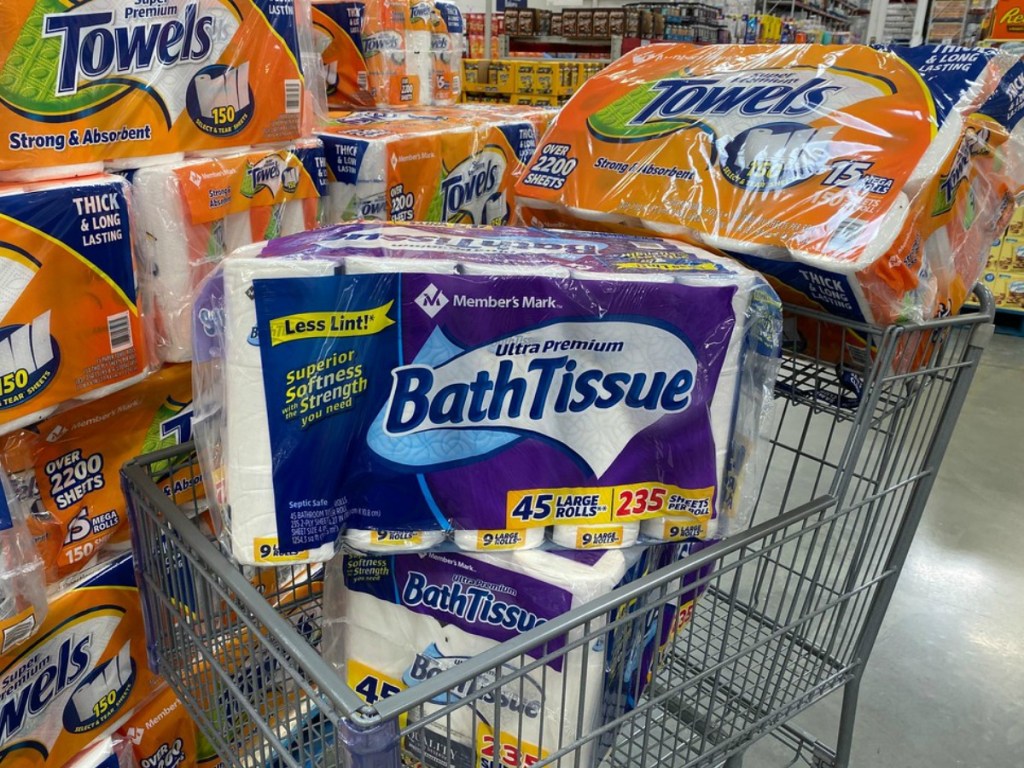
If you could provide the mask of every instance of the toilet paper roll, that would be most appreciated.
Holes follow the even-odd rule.
[[[346,543],[359,551],[374,554],[394,554],[398,552],[416,552],[434,549],[444,542],[446,537],[443,531],[397,531],[347,529],[343,537]]]
[[[6,182],[23,183],[89,176],[102,173],[104,169],[103,161],[66,165],[44,168],[16,169],[0,171],[0,182]]]
[[[637,542],[641,529],[641,524],[625,522],[596,525],[556,525],[551,527],[551,539],[557,545],[572,549],[617,548],[634,546]],[[629,290],[623,284],[640,281],[644,282],[671,283],[676,279],[669,273],[602,273],[573,270],[571,276],[578,280],[613,282],[621,286],[621,290]]]
[[[541,546],[545,539],[545,529],[541,527],[518,530],[455,530],[454,535],[454,542],[459,549],[466,551],[482,552],[501,551],[530,550]]]
[[[715,465],[719,491],[717,504],[722,505],[722,491],[726,486],[726,470],[741,389],[741,360],[747,336],[747,317],[752,291],[758,278],[748,274],[739,279],[734,277],[729,281],[738,288],[733,297],[733,315],[735,322],[727,338],[722,341],[726,345],[722,364],[710,406],[712,439],[715,449]],[[690,533],[695,523],[694,517],[668,516],[646,520],[641,525],[641,534],[655,540],[677,541],[692,538],[718,539],[724,534],[727,523],[722,519],[726,511],[720,508],[716,510],[718,516],[715,521],[706,520],[707,529],[698,537]],[[675,279],[679,284],[693,283],[694,277],[679,273]],[[708,277],[702,280],[706,285]]]
[[[465,658],[477,656],[537,625],[605,594],[630,577],[636,558],[625,558],[622,552],[574,553],[536,551],[489,555],[450,553],[391,557],[380,564],[385,577],[346,583],[347,574],[359,572],[359,562],[343,557],[329,563],[325,581],[323,650],[325,658],[339,670],[358,668],[383,679],[403,680],[410,685]],[[566,644],[578,643],[555,662],[514,678],[487,702],[458,708],[404,740],[405,750],[416,756],[436,732],[475,765],[481,758],[477,732],[482,714],[493,727],[511,736],[536,758],[556,752],[561,746],[586,737],[601,723],[608,638],[603,634],[580,644],[581,628],[567,633]],[[490,587],[495,600],[508,605],[508,615],[523,617],[512,629],[498,628],[459,611],[454,600],[453,610],[431,609],[421,602],[414,606],[417,590],[432,588],[461,593],[468,584],[485,591]],[[552,766],[594,765],[596,740]],[[516,668],[534,662],[530,654],[505,664],[501,675],[514,675]],[[428,717],[445,704],[426,701],[412,716]],[[475,680],[477,688],[495,682],[491,673]],[[588,630],[600,630],[606,620],[601,617],[588,625]],[[385,593],[383,585],[395,585]]]
[[[250,296],[253,280],[328,275],[335,273],[336,262],[324,259],[308,260],[256,259],[233,257],[223,263],[225,337],[224,342],[224,368],[225,398],[223,471],[230,519],[230,538],[232,553],[239,563],[252,565],[266,563],[259,555],[259,545],[275,544],[279,537],[272,479],[273,468],[267,410],[259,345],[254,343],[256,322],[255,303]],[[302,559],[308,562],[323,562],[334,555],[334,542],[309,550]]]
[[[404,551],[416,551],[427,550],[440,544],[446,537],[444,532],[435,530],[405,531],[385,531],[348,528],[345,535],[346,541],[359,550],[369,552],[394,552],[398,547]],[[457,274],[458,267],[455,261],[442,259],[384,258],[349,256],[344,259],[344,272],[351,275],[364,274],[399,273]]]

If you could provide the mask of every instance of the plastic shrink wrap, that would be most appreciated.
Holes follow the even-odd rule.
[[[21,182],[101,172],[105,161],[132,159],[129,165],[139,166],[149,157],[293,140],[309,134],[318,104],[312,81],[319,81],[319,66],[308,80],[303,65],[313,44],[309,0],[189,0],[172,4],[97,0],[69,3],[58,0],[11,0],[0,4],[0,118],[5,128],[0,148],[0,177]]]
[[[216,488],[214,504],[226,518],[230,550],[241,563],[322,561],[333,555],[339,532],[360,549],[387,551],[433,548],[452,538],[458,547],[483,551],[535,546],[547,526],[576,526],[572,547],[620,546],[637,537],[636,523],[651,540],[715,539],[742,525],[748,508],[746,476],[755,471],[761,423],[774,377],[780,322],[777,298],[760,277],[737,264],[670,241],[583,233],[372,224],[344,225],[271,242],[257,258],[229,258],[205,281],[195,308],[195,429],[208,488]]]
[[[647,47],[627,55],[587,82],[554,122],[516,190],[526,224],[658,233],[721,250],[766,274],[785,301],[868,323],[914,322],[957,312],[981,271],[989,244],[1006,224],[1021,176],[1020,94],[1024,69],[1017,59],[995,50],[937,46],[879,49],[862,46],[698,46],[672,44]],[[815,353],[840,356],[842,339],[836,337]],[[864,347],[863,339],[849,338],[850,350]]]

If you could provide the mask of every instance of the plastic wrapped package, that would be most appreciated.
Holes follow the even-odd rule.
[[[366,16],[366,3],[361,0],[314,0],[312,12],[313,26],[318,48],[321,52],[325,72],[327,101],[330,108],[341,108],[352,107],[367,108],[375,106],[375,101],[370,91],[362,38]]]
[[[155,6],[129,3],[93,3],[68,5],[52,0],[14,0],[0,4],[0,111],[8,136],[0,147],[0,175],[21,181],[63,177],[101,171],[104,161],[293,140],[309,134],[317,103],[302,67],[312,43],[309,0],[211,0]]]
[[[342,670],[351,688],[371,702],[413,685],[604,594],[626,580],[641,553],[637,550],[584,553],[525,552],[496,555],[433,553],[424,556],[400,555],[384,558],[346,556],[330,562],[325,584],[324,657]],[[555,661],[510,683],[503,705],[466,706],[413,732],[402,746],[424,766],[477,766],[488,743],[496,753],[514,746],[528,764],[585,735],[600,723],[605,663],[602,637],[573,649]],[[563,639],[552,641],[528,656],[537,657],[580,639],[579,629]],[[589,744],[580,763],[594,765],[594,744]],[[424,703],[422,716],[426,718],[444,703]],[[449,752],[445,763],[436,743],[442,741]],[[476,681],[481,687],[495,681],[492,677]],[[449,599],[435,600],[433,595],[450,594]],[[512,662],[501,673],[515,673]],[[590,628],[600,630],[602,623],[596,620]]]
[[[139,768],[140,764],[135,759],[130,743],[124,736],[114,735],[99,740],[65,764],[67,768]],[[142,768],[151,768],[156,763],[146,763]]]
[[[167,765],[176,768],[219,768],[223,763],[213,748],[197,727],[179,699],[170,688],[163,684],[151,698],[136,710],[118,732],[117,736],[130,742],[130,750],[139,768],[162,768]]]
[[[95,560],[98,554],[130,548],[127,514],[118,476],[121,467],[136,456],[191,441],[192,398],[190,365],[167,366],[143,381],[105,398],[56,414],[30,429],[10,434],[3,446],[3,466],[10,472],[17,495],[26,508],[33,510],[28,525],[44,562],[47,581],[53,582],[79,571]],[[194,477],[186,468],[162,478],[162,489],[173,499],[182,501],[203,496],[201,477]]]
[[[407,82],[412,94],[407,100],[402,93],[402,102],[414,106],[425,106],[431,103],[433,92],[432,82],[434,71],[434,58],[432,54],[432,18],[435,12],[433,0],[409,0],[409,23],[405,30],[406,70]]]
[[[326,167],[321,142],[306,138],[287,148],[226,154],[216,158],[195,159],[141,169],[130,173],[136,216],[136,235],[142,268],[141,294],[157,355],[164,362],[190,361],[192,350],[191,309],[194,291],[200,280],[228,253],[254,242],[316,228],[324,222],[326,209],[321,200],[326,193]]]
[[[27,528],[24,508],[17,496],[7,475],[0,469],[0,653],[4,653],[29,640],[42,624],[47,614],[47,601],[45,589],[44,566]]]
[[[957,310],[982,268],[975,246],[997,237],[1018,184],[1008,170],[1020,165],[1021,147],[1014,114],[989,108],[994,97],[1011,86],[1014,59],[996,51],[947,46],[877,50],[862,46],[717,46],[663,45],[632,52],[587,82],[556,120],[516,189],[525,223],[660,233],[719,249],[766,273],[786,299],[853,320],[882,324],[922,320]]]
[[[461,74],[465,43],[465,22],[461,11],[456,3],[438,0],[434,3],[431,24],[432,86],[431,103],[435,105],[449,105],[458,103],[462,90]]]
[[[146,637],[131,555],[122,555],[50,587],[48,614],[31,641],[0,655],[0,680],[6,716],[0,726],[0,768],[62,768],[89,746],[116,732],[135,708],[144,702],[155,689],[158,680],[148,667]]]
[[[326,567],[323,656],[341,671],[350,687],[370,703],[415,685],[634,580],[661,564],[672,547],[591,552],[535,551],[485,555],[438,553],[381,557],[340,556]],[[649,612],[654,625],[648,633],[644,617],[618,622],[616,627],[579,645],[584,629],[575,629],[501,666],[500,674],[509,681],[493,693],[479,697],[474,692],[496,681],[494,670],[466,684],[463,696],[476,699],[435,721],[429,719],[450,702],[431,700],[410,714],[411,731],[401,744],[407,760],[427,768],[469,767],[489,764],[488,754],[517,755],[514,764],[529,765],[586,736],[630,705],[609,674],[610,670],[621,681],[650,672],[650,647],[664,616],[659,608]],[[568,761],[597,766],[603,742],[594,739]],[[613,615],[589,621],[587,631],[599,634]],[[524,673],[517,671],[541,656],[549,656],[546,665]],[[644,691],[647,680],[634,680],[633,691]],[[416,718],[428,721],[416,727]]]
[[[488,109],[440,107],[411,110],[358,112],[337,116],[317,134],[324,144],[328,170],[328,223],[360,219],[369,220],[444,222],[478,225],[501,225],[509,222],[514,204],[512,188],[532,154],[552,114],[546,110],[499,107]]]
[[[98,398],[136,382],[147,374],[149,362],[137,300],[130,223],[132,216],[127,181],[115,176],[97,176],[73,181],[44,182],[22,186],[0,186],[0,385],[0,435],[31,424],[74,401]]]
[[[378,536],[374,546],[416,547],[439,532],[462,548],[485,551],[530,546],[548,525],[602,525],[602,535],[572,541],[582,548],[628,544],[624,524],[642,523],[653,540],[716,539],[743,525],[749,506],[744,497],[775,372],[780,325],[778,300],[759,276],[729,261],[669,241],[519,229],[411,226],[364,223],[345,225],[270,242],[259,258],[230,258],[206,280],[196,304],[195,431],[206,478],[217,478],[216,504],[227,523],[229,549],[239,562],[251,564],[327,559],[344,531],[405,532],[406,536]]]

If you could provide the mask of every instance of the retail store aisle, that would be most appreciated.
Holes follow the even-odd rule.
[[[1019,765],[1024,751],[1024,605],[1024,443],[1024,339],[995,336],[977,374],[862,684],[851,768],[917,768]],[[832,745],[840,698],[835,695],[798,719],[797,724]],[[750,751],[744,768],[779,768],[788,764],[786,753],[768,739]]]

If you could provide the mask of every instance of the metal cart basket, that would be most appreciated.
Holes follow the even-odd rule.
[[[171,470],[200,472],[189,445],[141,457],[124,468],[152,663],[168,680],[226,764],[246,768],[340,766],[363,768],[455,764],[461,728],[485,725],[491,736],[474,764],[484,768],[628,766],[740,766],[747,747],[770,733],[794,750],[794,761],[818,767],[848,765],[860,680],[977,365],[992,330],[992,297],[979,288],[980,312],[911,326],[873,328],[794,308],[788,317],[801,318],[802,342],[784,352],[767,466],[751,527],[403,691],[370,678],[356,685],[320,657],[322,568],[300,567],[269,582],[265,574],[232,564],[189,514],[171,501],[161,486]],[[671,630],[649,648],[651,675],[608,680],[601,727],[572,729],[579,712],[567,705],[560,716],[567,725],[528,745],[521,720],[499,710],[498,699],[544,677],[549,661],[594,653],[664,622],[673,616]],[[786,723],[795,715],[839,688],[845,689],[836,749],[827,748]],[[838,365],[822,360],[822,340],[854,333],[877,350],[870,361]],[[587,693],[562,684],[543,688],[545,708],[581,700]]]

